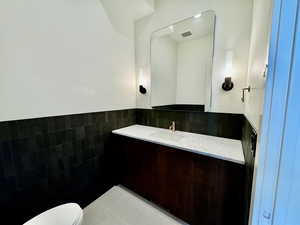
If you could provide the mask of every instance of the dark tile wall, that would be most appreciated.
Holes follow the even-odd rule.
[[[244,122],[242,136],[242,144],[244,153],[245,161],[245,169],[246,167],[245,176],[245,203],[244,207],[245,207],[244,211],[246,214],[245,216],[246,220],[244,224],[248,224],[249,212],[251,201],[251,197],[253,178],[254,168],[255,156],[257,137],[256,131],[254,129],[251,125],[249,121],[245,117]]]
[[[135,109],[131,110],[123,110],[53,117],[5,122],[0,122],[0,208],[2,221],[10,221],[10,225],[18,225],[22,224],[33,216],[44,211],[49,208],[67,202],[77,202],[83,207],[85,206],[105,192],[111,185],[110,178],[109,163],[106,159],[105,151],[109,150],[111,130],[128,126],[136,123],[136,118]]]
[[[153,107],[154,109],[165,110],[185,111],[189,111],[204,112],[205,110],[205,106],[203,105],[199,105],[183,104],[172,104],[174,105],[169,105],[157,106]]]
[[[111,146],[110,134],[112,130],[131,125],[136,123],[146,125],[167,128],[171,121],[175,121],[178,130],[205,134],[236,139],[242,139],[242,130],[245,118],[241,115],[237,114],[207,113],[203,112],[189,112],[143,109],[113,111],[72,115],[24,120],[4,122],[0,122],[0,208],[3,221],[10,221],[10,225],[19,225],[34,216],[54,206],[68,202],[77,202],[83,207],[90,203],[110,188],[113,183],[110,170],[112,162],[108,160],[106,152],[110,150]]]
[[[193,112],[187,111],[183,112],[179,111],[170,111],[154,109],[137,109],[136,112],[137,117],[136,118],[138,124],[151,126],[165,128],[169,128],[171,121],[176,121],[176,129],[178,130],[209,135],[241,140],[242,136],[242,131],[244,120],[244,116],[241,114],[212,113],[202,112]]]

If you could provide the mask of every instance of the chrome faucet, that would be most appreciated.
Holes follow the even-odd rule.
[[[172,130],[170,131],[175,132],[176,127],[175,122],[176,121],[172,121],[171,126],[170,125],[169,130]]]

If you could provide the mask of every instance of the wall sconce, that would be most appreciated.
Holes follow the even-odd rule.
[[[146,86],[145,75],[143,69],[140,69],[139,74],[139,91],[141,94],[145,94],[147,93],[147,89],[144,87]]]
[[[226,54],[226,62],[225,73],[226,75],[224,83],[222,85],[222,89],[225,91],[229,91],[233,89],[234,85],[234,84],[230,75],[232,74],[233,56],[233,51],[227,51]]]
[[[233,78],[229,77],[225,77],[225,80],[223,84],[222,85],[222,89],[225,91],[229,91],[233,89],[234,85],[234,83],[230,80]]]
[[[139,90],[141,94],[146,94],[147,92],[146,88],[143,87],[143,85],[139,85]]]

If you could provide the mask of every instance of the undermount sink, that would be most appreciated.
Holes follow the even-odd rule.
[[[184,135],[177,133],[176,131],[174,132],[167,130],[165,131],[160,131],[156,132],[151,135],[150,136],[154,138],[158,138],[167,140],[172,141],[180,141],[183,137],[184,139]]]

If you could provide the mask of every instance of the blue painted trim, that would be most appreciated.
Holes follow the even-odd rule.
[[[299,0],[291,0],[287,1],[281,0],[274,0],[274,6],[273,21],[271,37],[271,41],[269,61],[269,72],[267,81],[261,138],[259,147],[258,168],[256,172],[255,196],[251,224],[254,225],[262,225],[273,224],[274,213],[273,215],[276,198],[276,194],[281,154],[286,116],[287,101],[291,72],[291,68],[293,60],[295,31]]]

